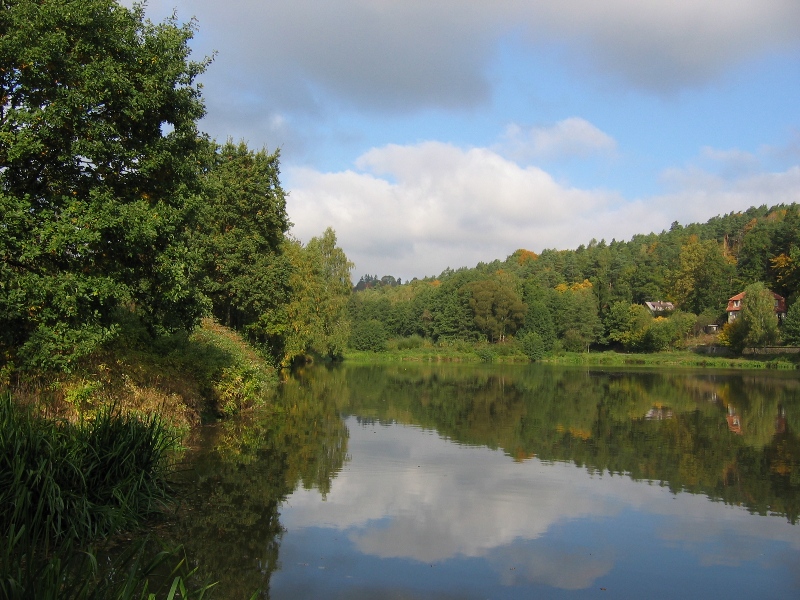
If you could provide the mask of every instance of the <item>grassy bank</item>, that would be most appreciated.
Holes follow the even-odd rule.
[[[270,392],[278,383],[277,371],[236,333],[207,318],[191,335],[178,334],[154,340],[129,332],[109,347],[82,360],[71,373],[34,376],[22,374],[4,382],[4,391],[11,393],[17,403],[36,407],[44,416],[72,421],[88,416],[113,403],[123,414],[146,415],[158,414],[169,428],[179,433],[185,433],[194,425],[266,403]]]
[[[755,369],[798,369],[796,358],[791,358],[779,355],[768,360],[758,360],[747,357],[728,357],[712,356],[686,351],[676,351],[647,354],[634,354],[606,351],[604,352],[576,353],[566,353],[545,357],[542,362],[553,364],[576,365],[666,367],[693,367],[716,368]]]
[[[161,551],[137,534],[138,541],[109,552],[97,550],[121,532],[139,528],[171,503],[167,480],[172,468],[169,458],[186,432],[194,425],[265,404],[278,381],[276,370],[235,332],[206,319],[191,335],[176,335],[153,339],[132,327],[113,344],[81,361],[70,374],[31,375],[22,373],[2,382],[0,401],[0,540],[0,598],[176,598],[203,597],[205,586],[188,587],[192,573],[179,550]],[[151,584],[154,572],[159,585]],[[114,559],[96,559],[101,554]]]
[[[547,355],[537,362],[565,365],[665,367],[733,368],[740,369],[798,369],[798,355],[777,355],[766,360],[747,357],[724,357],[701,354],[686,350],[645,354],[635,354],[606,351],[582,353],[562,352]],[[391,364],[401,362],[449,362],[472,363],[488,362],[509,363],[528,363],[530,359],[512,345],[471,345],[464,343],[440,347],[434,346],[400,349],[392,349],[381,352],[348,351],[344,357],[347,362],[353,364]]]

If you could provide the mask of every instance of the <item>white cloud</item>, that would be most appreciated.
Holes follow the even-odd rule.
[[[305,241],[332,225],[347,256],[356,263],[355,278],[366,273],[407,278],[439,274],[443,269],[465,267],[504,258],[517,249],[574,248],[595,238],[625,240],[636,234],[666,229],[674,220],[683,223],[704,222],[713,216],[756,206],[800,201],[800,166],[780,172],[752,172],[752,159],[747,153],[704,150],[704,156],[729,165],[744,162],[749,168],[722,174],[694,167],[666,170],[661,178],[671,191],[656,196],[627,200],[613,191],[577,188],[555,180],[549,173],[535,166],[524,167],[487,148],[462,148],[434,141],[408,146],[392,145],[369,150],[355,162],[358,169],[326,174],[309,169],[288,169],[287,188],[291,190],[287,207],[295,225],[293,233]]]
[[[293,233],[305,241],[331,225],[336,231],[340,244],[357,267],[355,273],[390,274],[404,278],[437,274],[447,267],[473,266],[479,262],[503,258],[518,248],[562,247],[571,242],[579,243],[601,234],[610,236],[623,231],[606,221],[606,228],[598,227],[598,217],[612,213],[619,198],[611,193],[576,189],[557,183],[547,172],[535,167],[522,167],[485,148],[461,149],[448,144],[429,142],[411,146],[393,145],[368,151],[356,163],[362,170],[326,174],[307,169],[288,170],[289,188],[288,210],[295,225]]]
[[[507,127],[500,144],[496,147],[497,151],[518,161],[528,161],[532,159],[546,159],[581,158],[596,154],[610,154],[616,150],[616,143],[614,139],[584,119],[577,117],[570,117],[549,127],[533,127],[527,130],[516,124],[512,124]]]
[[[693,166],[683,169],[669,169],[662,176],[663,180],[673,187],[674,191],[648,200],[649,204],[670,207],[667,213],[682,223],[703,222],[716,215],[763,205],[771,206],[784,203],[800,202],[800,166],[793,166],[782,172],[766,172],[752,173],[747,170],[734,175],[729,171],[718,175]]]

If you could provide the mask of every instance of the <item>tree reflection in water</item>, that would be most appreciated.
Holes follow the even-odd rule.
[[[282,528],[279,519],[280,503],[298,486],[317,490],[324,498],[347,459],[348,432],[342,417],[355,416],[362,423],[402,423],[429,429],[457,443],[499,449],[516,462],[535,456],[544,461],[570,462],[592,472],[623,474],[631,479],[659,482],[675,493],[687,491],[730,504],[745,506],[750,512],[780,516],[795,524],[800,513],[800,440],[800,382],[794,374],[691,371],[649,371],[553,368],[539,365],[405,366],[314,368],[301,372],[280,387],[276,412],[266,415],[253,414],[199,431],[181,482],[188,499],[181,509],[175,536],[210,579],[220,580],[218,597],[244,598],[260,587],[268,597],[269,578],[277,567]]]
[[[279,508],[286,496],[298,486],[318,489],[323,496],[330,488],[331,480],[344,463],[347,450],[347,431],[334,406],[312,392],[297,388],[297,393],[285,396],[286,402],[272,412],[254,412],[233,420],[202,428],[195,433],[175,481],[183,502],[164,536],[185,545],[186,554],[199,569],[198,576],[210,581],[218,581],[216,598],[248,598],[258,589],[267,598],[271,573],[278,567],[278,554],[282,530],[279,518]]]

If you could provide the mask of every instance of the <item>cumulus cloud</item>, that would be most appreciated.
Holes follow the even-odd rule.
[[[203,79],[209,114],[202,127],[213,136],[281,147],[294,234],[305,241],[332,225],[358,274],[391,274],[406,279],[505,257],[516,249],[572,248],[593,238],[626,239],[637,233],[663,230],[671,221],[692,222],[753,205],[798,201],[798,137],[786,145],[752,150],[705,148],[693,163],[665,170],[661,177],[667,193],[630,199],[600,185],[576,187],[562,170],[557,178],[543,168],[547,161],[612,156],[626,160],[625,127],[607,133],[579,116],[530,128],[514,124],[495,146],[481,138],[473,148],[444,142],[382,145],[406,125],[402,139],[430,140],[431,133],[416,126],[471,113],[480,122],[480,111],[508,98],[493,69],[510,51],[513,77],[526,80],[521,89],[537,94],[519,60],[556,60],[574,82],[577,74],[621,91],[614,98],[641,97],[640,90],[686,100],[674,92],[706,84],[735,67],[779,52],[794,56],[800,46],[800,3],[796,0],[606,0],[559,0],[486,2],[475,0],[278,0],[270,1],[150,0],[147,12],[157,20],[176,10],[181,21],[196,15],[200,27],[194,45],[198,54],[220,53]],[[635,164],[650,169],[655,155],[675,149],[660,147],[647,122],[643,134],[652,136],[653,152]],[[323,155],[326,168],[299,168],[298,159],[311,166]],[[467,140],[474,131],[453,133],[449,139]],[[559,112],[573,99],[556,98]]]
[[[522,166],[487,148],[461,148],[436,141],[407,146],[391,145],[370,150],[358,159],[353,170],[325,173],[309,169],[288,170],[291,191],[288,208],[295,225],[293,234],[305,241],[332,225],[348,257],[356,263],[355,278],[366,273],[407,278],[439,274],[445,268],[473,267],[478,263],[504,258],[517,249],[574,248],[593,239],[627,239],[636,234],[662,231],[673,222],[703,222],[715,215],[759,205],[796,202],[800,185],[800,166],[780,172],[743,172],[733,179],[695,166],[665,171],[662,178],[671,191],[657,196],[627,200],[611,190],[576,188],[555,180],[549,173],[535,166]],[[706,151],[713,158],[750,163],[749,156]]]
[[[410,146],[392,145],[371,150],[356,161],[359,170],[323,174],[306,168],[286,171],[291,182],[288,209],[295,224],[293,233],[304,240],[321,233],[328,224],[336,230],[340,243],[360,273],[392,274],[404,278],[437,274],[447,267],[473,266],[478,262],[503,258],[518,248],[563,247],[568,241],[623,232],[605,217],[605,229],[598,227],[597,217],[613,214],[619,198],[613,193],[572,188],[558,183],[546,172],[534,166],[522,167],[485,148],[463,149],[436,141]]]
[[[577,117],[570,117],[549,127],[533,127],[526,130],[516,124],[512,124],[507,127],[500,144],[496,146],[497,151],[518,161],[524,162],[535,159],[547,159],[582,158],[595,154],[609,154],[615,152],[616,144],[614,139],[584,119]]]

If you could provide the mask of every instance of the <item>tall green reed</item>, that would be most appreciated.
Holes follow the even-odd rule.
[[[175,554],[163,551],[145,562],[145,543],[136,544],[109,564],[99,565],[92,547],[96,541],[137,524],[150,515],[164,508],[170,499],[166,478],[170,468],[168,451],[178,442],[157,417],[139,418],[120,414],[112,407],[102,410],[92,419],[75,424],[39,418],[15,405],[10,395],[0,398],[0,541],[0,598],[116,598],[156,598],[148,588],[148,575]],[[204,589],[189,591],[183,579],[188,575],[184,561],[176,560],[183,573],[175,576],[167,598],[202,596]]]

